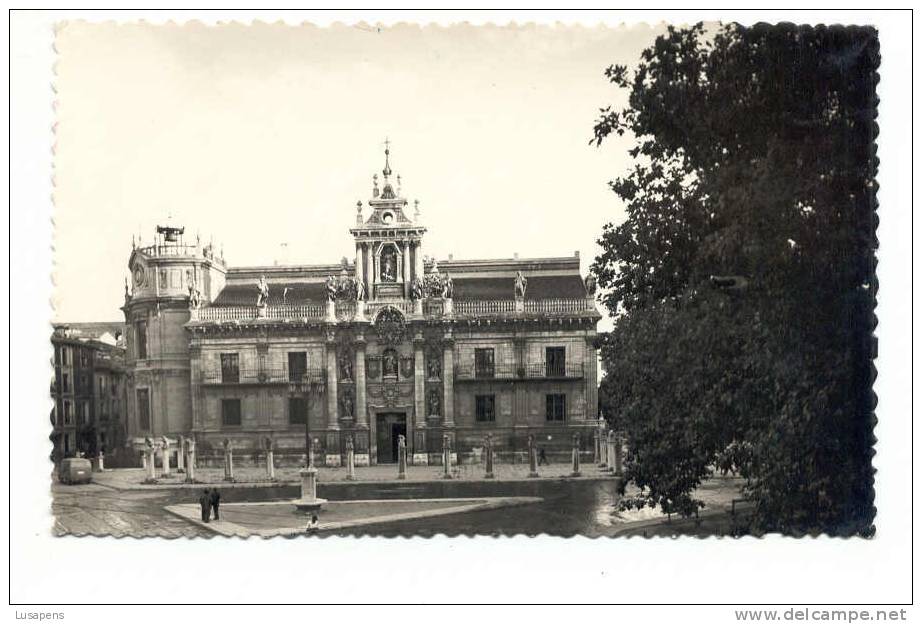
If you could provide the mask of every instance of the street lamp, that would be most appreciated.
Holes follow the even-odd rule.
[[[301,481],[301,497],[293,502],[296,508],[300,511],[310,514],[318,512],[326,501],[316,497],[317,471],[313,464],[312,442],[310,434],[309,417],[310,399],[313,393],[322,394],[323,390],[323,382],[308,378],[306,386],[305,440],[306,444],[306,468],[300,471]]]

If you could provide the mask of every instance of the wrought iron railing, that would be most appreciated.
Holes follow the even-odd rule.
[[[455,379],[463,381],[467,380],[512,379],[520,378],[529,379],[578,379],[584,377],[584,366],[582,362],[561,364],[542,362],[530,363],[518,367],[514,364],[504,363],[496,363],[492,367],[473,364],[458,364],[455,369]]]
[[[568,362],[564,363],[546,362],[540,362],[538,363],[530,363],[525,365],[525,376],[529,378],[572,379],[580,378],[584,376],[584,364],[581,362]]]
[[[322,382],[325,378],[325,370],[320,368],[311,368],[305,371],[290,370],[286,368],[272,368],[268,369],[240,369],[236,371],[226,371],[211,369],[201,370],[199,380],[202,385],[236,385],[259,384],[308,384]]]
[[[503,363],[497,363],[492,366],[477,366],[476,364],[456,365],[455,376],[457,380],[468,380],[513,379],[519,376],[518,372],[513,364]]]

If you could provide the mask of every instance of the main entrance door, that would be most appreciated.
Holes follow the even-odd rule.
[[[398,456],[398,444],[399,436],[407,434],[406,413],[382,413],[376,415],[376,427],[377,459],[378,463],[396,463]]]

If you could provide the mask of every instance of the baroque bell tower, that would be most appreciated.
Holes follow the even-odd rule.
[[[419,202],[414,202],[414,214],[412,220],[406,213],[409,203],[401,194],[401,175],[394,176],[389,163],[390,142],[385,140],[385,163],[382,172],[383,180],[380,190],[378,174],[373,175],[372,197],[368,202],[371,211],[366,220],[363,216],[363,206],[361,200],[357,204],[356,226],[350,230],[355,240],[356,258],[355,276],[364,286],[370,300],[410,299],[413,280],[423,276],[422,238],[426,230],[420,223]]]

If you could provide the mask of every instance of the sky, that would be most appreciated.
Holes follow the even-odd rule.
[[[605,223],[624,220],[623,206],[606,183],[628,169],[631,138],[609,139],[600,149],[588,144],[601,106],[623,106],[626,98],[602,74],[611,63],[633,66],[661,30],[653,27],[405,26],[377,29],[366,25],[322,27],[275,24],[167,25],[72,22],[58,26],[56,75],[54,320],[61,322],[119,320],[132,236],[152,241],[155,225],[170,221],[223,247],[229,266],[336,262],[355,253],[349,229],[355,222],[355,202],[371,198],[372,175],[382,170],[385,138],[391,141],[391,167],[402,176],[403,196],[419,202],[426,233],[423,253],[441,258],[568,256],[579,250],[584,275],[598,251],[596,242]]]

